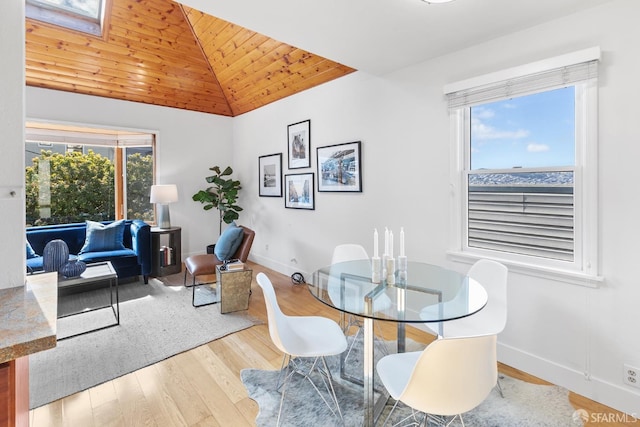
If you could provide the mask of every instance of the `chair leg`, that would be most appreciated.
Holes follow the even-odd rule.
[[[385,419],[382,425],[383,427],[387,425],[387,423],[389,420],[392,414],[396,408],[399,402],[398,400],[397,400],[391,409],[389,413]]]
[[[333,415],[337,415],[344,424],[344,420],[340,408],[333,384],[331,373],[324,357],[316,357],[313,361],[310,368],[306,368],[296,359],[286,354],[283,362],[283,366],[287,358],[288,362],[282,369],[278,380],[277,389],[282,387],[281,394],[281,402],[276,425],[279,425],[282,411],[284,404],[287,383],[293,375],[297,373],[308,380]],[[314,370],[321,376],[323,383],[328,394],[330,395],[333,405],[329,403],[311,377]],[[284,373],[284,379],[280,385],[279,383]],[[331,406],[335,405],[336,410]],[[321,366],[318,365],[320,360]]]
[[[500,378],[498,378],[496,385],[496,386],[501,397],[504,398],[504,395],[503,390],[500,383]]]

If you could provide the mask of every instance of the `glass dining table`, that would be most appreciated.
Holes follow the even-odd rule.
[[[441,336],[446,328],[446,321],[466,317],[479,311],[486,305],[488,297],[483,285],[464,274],[438,266],[420,262],[408,262],[406,270],[394,272],[395,284],[390,284],[384,279],[379,283],[372,283],[372,267],[370,259],[337,263],[319,269],[312,274],[308,289],[314,297],[328,306],[340,311],[342,324],[346,314],[362,318],[364,335],[363,352],[363,362],[364,426],[373,426],[384,407],[388,396],[383,396],[376,403],[374,391],[374,320],[397,322],[397,352],[405,352],[405,325],[432,322],[438,322]]]

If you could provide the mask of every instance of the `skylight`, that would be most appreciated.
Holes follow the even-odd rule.
[[[98,36],[102,36],[102,27],[105,5],[106,0],[26,0],[26,16],[30,18],[51,24]]]

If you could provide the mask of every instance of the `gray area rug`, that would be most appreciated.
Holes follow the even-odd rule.
[[[192,289],[175,285],[182,284],[182,274],[177,274],[158,279],[150,278],[148,286],[138,282],[124,284],[119,287],[120,311],[120,325],[60,341],[55,348],[30,355],[30,409],[34,408],[105,382],[256,324],[260,322],[243,312],[220,314],[219,304],[195,308],[192,305]],[[63,318],[58,320],[58,334],[65,336],[114,322],[115,317],[110,308]],[[77,311],[101,301],[108,301],[106,290],[102,290],[66,296],[60,299],[60,312]]]
[[[486,427],[519,426],[546,427],[577,426],[582,425],[580,418],[574,415],[575,411],[569,402],[567,390],[557,386],[536,385],[501,375],[500,381],[505,397],[501,397],[496,388],[479,407],[463,415],[465,425]],[[297,374],[289,384],[280,426],[340,426],[339,421],[317,395],[308,381]],[[279,371],[244,369],[241,373],[241,377],[250,397],[259,404],[259,412],[256,422],[257,426],[272,426],[276,424],[281,394],[275,388]],[[350,382],[340,379],[338,357],[332,357],[327,359],[334,376],[336,391],[346,426],[360,426],[363,421],[363,395],[362,388]],[[411,409],[400,403],[394,412],[388,425],[394,424],[411,414]],[[361,373],[361,358],[357,354],[349,368]],[[381,426],[392,405],[390,402],[377,423]],[[460,422],[456,420],[451,426],[461,426]]]

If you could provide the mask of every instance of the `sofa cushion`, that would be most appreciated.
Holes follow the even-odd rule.
[[[26,259],[30,259],[35,258],[38,256],[32,247],[28,240],[26,242]]]
[[[243,238],[243,229],[237,226],[235,222],[232,222],[223,232],[215,245],[214,252],[218,259],[222,261],[230,259],[235,253],[242,242]]]
[[[95,262],[108,261],[113,260],[117,258],[123,258],[130,257],[135,264],[137,264],[137,255],[133,250],[125,248],[121,250],[103,251],[98,251],[86,252],[78,255],[77,259],[88,263]]]
[[[126,249],[123,243],[125,226],[124,220],[116,221],[110,224],[106,225],[96,222],[86,220],[86,237],[85,242],[79,253],[80,254],[91,252],[118,251]]]

